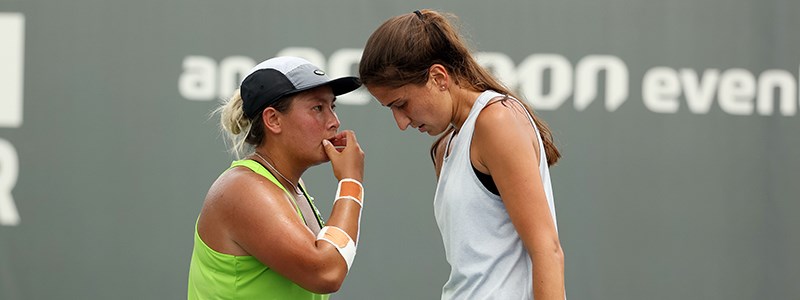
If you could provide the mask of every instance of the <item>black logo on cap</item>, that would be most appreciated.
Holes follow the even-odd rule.
[[[321,70],[318,69],[313,71],[316,75],[320,75],[321,76],[325,75],[325,72]]]

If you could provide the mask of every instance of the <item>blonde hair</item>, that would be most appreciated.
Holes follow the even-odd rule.
[[[243,101],[240,94],[240,90],[236,89],[230,98],[222,101],[221,105],[215,109],[212,114],[220,114],[220,129],[226,137],[225,141],[229,148],[231,154],[235,155],[236,159],[240,159],[249,148],[246,142],[246,133],[250,132],[253,122],[244,116],[243,109]]]
[[[240,93],[240,89],[236,89],[231,97],[227,100],[223,100],[220,106],[215,109],[212,114],[220,114],[220,128],[226,137],[226,146],[230,141],[229,148],[229,152],[239,160],[265,141],[265,131],[261,114],[256,115],[253,119],[249,119],[244,115],[243,104],[243,100]],[[280,112],[284,112],[288,110],[295,95],[290,95],[278,100],[269,106]]]

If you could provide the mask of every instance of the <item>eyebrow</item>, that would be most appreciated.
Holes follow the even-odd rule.
[[[328,102],[329,99],[324,97],[315,97],[311,99],[310,100],[310,101],[327,102]],[[331,103],[335,103],[338,98],[335,96],[331,99]]]
[[[382,105],[386,107],[391,107],[394,103],[399,101],[403,99],[400,98],[398,98],[385,105]]]

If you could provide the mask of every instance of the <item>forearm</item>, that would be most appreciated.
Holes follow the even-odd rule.
[[[348,271],[355,252],[348,258],[333,246],[335,243],[340,245],[341,240],[331,239],[331,236],[325,234],[329,241],[325,241],[318,238],[315,244],[321,252],[317,257],[323,263],[316,263],[312,265],[313,272],[317,277],[317,281],[321,283],[321,287],[313,290],[311,290],[319,293],[330,293],[338,291]],[[350,237],[353,243],[357,242],[359,231],[360,206],[356,203],[352,201],[340,201],[335,203],[330,217],[325,227],[335,227],[344,230]],[[337,261],[343,258],[346,264],[332,264],[328,262]],[[327,229],[334,230],[334,234],[336,229]]]
[[[361,183],[362,178],[346,178],[339,181],[331,215],[327,226],[334,226],[344,230],[357,244],[360,227],[360,217],[364,201],[364,189]]]
[[[328,226],[335,226],[341,228],[351,236],[355,241],[359,233],[359,220],[361,212],[361,206],[356,202],[349,200],[338,200],[334,205],[330,216],[326,224]]]
[[[325,242],[334,246],[346,263],[347,270],[348,272],[354,260],[359,239],[360,215],[363,205],[364,194],[363,187],[359,181],[350,178],[346,178],[339,181],[332,214],[327,225],[322,228],[318,234],[316,243],[317,247],[324,246]]]
[[[565,300],[564,263],[564,257],[561,248],[557,248],[552,251],[548,251],[544,253],[536,253],[532,255],[533,267],[533,288],[534,298],[538,300]]]

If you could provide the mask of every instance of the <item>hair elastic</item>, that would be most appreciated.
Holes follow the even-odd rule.
[[[419,10],[415,10],[414,12],[420,20],[423,20],[423,15]]]

